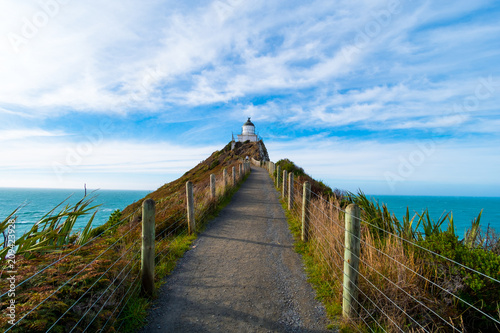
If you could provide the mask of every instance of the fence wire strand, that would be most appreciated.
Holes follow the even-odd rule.
[[[100,295],[81,317],[80,319],[74,326],[70,332],[74,330],[87,314],[96,304],[105,294],[108,290],[111,287],[118,277],[116,277]],[[112,295],[113,295],[114,291],[103,304],[101,308],[87,326],[84,331],[86,331],[97,317],[100,313],[109,299]],[[135,263],[128,272],[131,272],[133,268],[137,265],[138,261],[135,261]],[[120,274],[122,273],[124,269],[123,268]],[[129,265],[131,262],[130,260]],[[124,281],[123,279],[122,282]],[[119,287],[118,285],[117,288]],[[115,291],[117,290],[116,288]]]
[[[131,283],[127,291],[122,298],[118,304],[118,306],[113,311],[106,322],[101,329],[100,332],[102,332],[111,318],[113,318],[113,316],[116,311],[116,310],[120,308],[119,306],[127,296],[130,292],[135,283],[135,281],[138,281],[138,277],[140,276],[140,272],[138,272],[135,277],[133,281]],[[133,292],[132,292],[123,307],[121,307],[121,311],[119,313],[115,318],[114,316],[114,320],[111,326],[113,325],[120,316],[122,312],[129,300],[133,294]],[[134,291],[134,293],[136,288],[137,290],[137,287],[135,287]]]
[[[35,277],[49,268],[60,262],[64,259],[78,251],[98,238],[104,233],[114,227],[120,224],[139,211],[139,209],[136,209],[135,211],[131,213],[126,217],[121,219],[121,220],[100,233],[82,245],[79,246],[56,261],[46,266],[42,269],[36,272],[36,273],[22,281],[16,286],[18,288]],[[10,292],[6,291],[4,294],[0,295],[0,299],[1,299]]]
[[[77,301],[76,301],[59,317],[47,331],[50,331],[67,313],[85,296],[94,286],[97,282],[101,280],[102,277],[111,270],[111,268],[115,266],[126,254],[130,252],[130,250],[138,243],[137,239],[120,257],[94,282],[80,297]],[[118,275],[118,276],[121,275],[121,271]],[[129,263],[131,262],[130,260]],[[112,283],[115,281],[111,282]]]
[[[363,240],[354,235],[353,235],[366,245],[397,263],[420,278],[443,291],[472,308],[496,323],[500,324],[498,320],[456,295],[408,267],[403,263]],[[476,273],[493,281],[500,282],[495,279],[462,264],[438,254],[419,245],[405,239],[391,232],[385,230],[362,219],[359,220],[366,224],[395,237],[395,238],[406,242],[430,253],[438,256],[461,267]],[[391,283],[401,291],[435,315],[454,330],[459,331],[454,325],[443,318],[434,311],[400,287],[391,280],[365,262],[365,261],[360,258],[361,261],[375,272]],[[345,214],[350,214],[341,208],[326,200],[321,196],[311,191],[310,191],[315,197],[324,202],[333,208]],[[326,218],[337,224],[341,228],[345,231],[345,228],[339,224],[320,208],[313,203],[311,199],[310,204],[323,214]],[[412,317],[405,313],[409,318],[420,326],[424,330],[426,329],[420,325]],[[372,284],[365,276],[360,273],[360,274],[368,283]],[[335,236],[325,227],[325,231],[329,232],[335,240]],[[376,288],[380,293],[384,294],[374,286],[372,287]],[[398,308],[397,304],[393,304]]]
[[[378,230],[395,237],[409,244],[419,248],[443,259],[461,267],[470,271],[478,274],[495,282],[500,283],[500,280],[496,279],[462,264],[444,256],[433,251],[423,247],[417,244],[398,235],[384,229],[360,218],[359,219],[360,221]],[[317,194],[311,191],[311,193],[321,200],[343,212],[346,214],[350,214],[346,212],[346,211],[339,207],[335,206],[330,202],[326,200]]]
[[[56,293],[63,287],[65,286],[77,276],[98,259],[105,253],[113,247],[124,237],[130,233],[133,229],[131,228],[128,232],[123,235],[105,250],[84,267],[77,273],[59,287],[47,297],[39,303],[27,313],[17,321],[4,332],[6,332],[10,330],[22,320],[30,314],[41,305]]]

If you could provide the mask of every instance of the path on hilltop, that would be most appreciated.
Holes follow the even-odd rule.
[[[230,204],[223,209],[217,218],[210,222],[206,229],[193,244],[192,249],[186,253],[160,290],[158,300],[153,304],[148,316],[148,324],[140,332],[326,332],[327,321],[324,309],[314,298],[314,292],[307,282],[300,256],[293,250],[293,239],[288,229],[287,222],[276,191],[268,174],[264,169],[253,167],[250,176],[233,198]]]

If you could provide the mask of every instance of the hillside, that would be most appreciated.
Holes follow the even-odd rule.
[[[228,178],[232,180],[232,166],[238,167],[246,156],[259,160],[267,158],[267,150],[262,142],[246,142],[237,144],[232,151],[230,143],[221,150],[214,153],[178,179],[162,186],[142,199],[129,206],[122,212],[116,211],[104,225],[90,228],[97,207],[92,205],[93,197],[86,197],[76,204],[55,208],[12,245],[18,248],[13,255],[9,247],[0,248],[4,258],[9,257],[11,270],[16,269],[19,273],[3,270],[0,274],[0,292],[4,297],[0,302],[0,310],[10,315],[9,320],[4,320],[0,325],[2,331],[9,329],[13,332],[43,332],[50,330],[57,332],[75,330],[131,332],[145,319],[145,310],[149,301],[142,296],[140,285],[141,231],[142,203],[147,197],[156,201],[156,233],[155,282],[158,286],[164,277],[172,271],[176,262],[189,247],[196,236],[187,232],[185,183],[189,180],[193,183],[195,219],[199,230],[231,197],[237,189],[230,180],[224,187],[222,176],[224,167],[228,172]],[[80,232],[73,232],[73,226],[77,218],[86,215],[91,215],[86,228]],[[211,173],[217,178],[216,197],[212,198],[208,190]],[[12,283],[16,281],[15,304],[9,293]],[[14,212],[0,226],[0,231],[7,229]],[[236,181],[244,180],[243,174]],[[143,304],[138,311],[137,304]]]
[[[194,186],[195,198],[197,193],[209,186],[209,180],[210,174],[215,174],[218,183],[221,179],[221,175],[225,167],[229,175],[231,174],[231,169],[234,165],[238,173],[237,165],[247,157],[259,160],[269,160],[267,150],[262,140],[258,142],[236,142],[234,149],[231,151],[231,141],[221,150],[215,151],[206,159],[177,179],[162,186],[142,199],[128,206],[123,210],[122,215],[127,216],[136,212],[135,220],[140,220],[140,208],[144,200],[150,198],[156,201],[156,221],[157,231],[165,229],[167,221],[175,221],[177,216],[181,216],[184,212],[185,208],[185,183],[190,180]]]

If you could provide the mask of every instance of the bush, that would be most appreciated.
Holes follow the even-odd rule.
[[[306,175],[303,168],[296,166],[293,162],[288,159],[282,159],[275,164],[280,167],[282,171],[286,170],[289,173],[293,172],[294,176],[296,177],[300,176],[304,176]]]
[[[464,244],[464,240],[459,240],[457,236],[449,232],[443,232],[431,235],[421,242],[422,246],[440,255],[472,269],[471,270],[455,264],[447,260],[435,255],[424,254],[428,259],[428,264],[433,265],[438,264],[443,275],[448,281],[460,281],[455,292],[460,298],[477,307],[486,313],[493,317],[497,317],[500,304],[500,290],[494,281],[476,272],[480,272],[494,279],[500,280],[500,257],[494,253],[480,248],[470,248]],[[474,328],[490,329],[494,328],[492,322],[476,311],[465,311],[464,317],[464,321],[468,323],[474,322]],[[470,306],[463,302],[459,302],[458,307],[465,310]]]
[[[220,164],[219,160],[215,159],[217,160],[215,160],[210,164],[209,169],[210,170],[214,169],[214,168]]]

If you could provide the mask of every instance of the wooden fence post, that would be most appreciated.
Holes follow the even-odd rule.
[[[288,187],[288,210],[292,210],[294,202],[294,176],[293,172],[290,172],[289,174]]]
[[[276,185],[279,190],[280,187],[281,173],[281,169],[279,165],[278,164],[276,171],[277,169],[276,174]]]
[[[148,199],[143,202],[142,209],[142,238],[141,261],[142,288],[142,292],[149,297],[154,296],[154,282],[155,260],[155,201],[152,199]]]
[[[302,230],[301,237],[302,241],[306,242],[309,240],[310,232],[310,206],[311,190],[311,186],[310,184],[307,180],[303,185],[302,211]]]
[[[284,199],[286,198],[287,190],[287,171],[285,170],[283,170],[282,185],[282,198]]]
[[[189,181],[187,181],[186,184],[187,213],[188,227],[188,233],[192,235],[195,231],[195,218],[194,209],[193,188],[193,184]]]
[[[227,171],[225,167],[223,170],[223,191],[224,195],[227,190]]]
[[[238,179],[240,180],[243,178],[242,169],[242,164],[239,164],[238,167],[239,171],[238,172],[238,177],[239,175]]]
[[[343,318],[351,318],[354,310],[357,306],[358,284],[359,273],[360,235],[360,209],[356,204],[351,204],[346,208],[345,221],[345,241],[344,264],[343,293]]]
[[[216,178],[214,174],[211,174],[210,177],[210,188],[211,198],[213,201],[216,197]]]
[[[234,187],[236,184],[236,169],[233,165],[232,170],[232,186]]]

